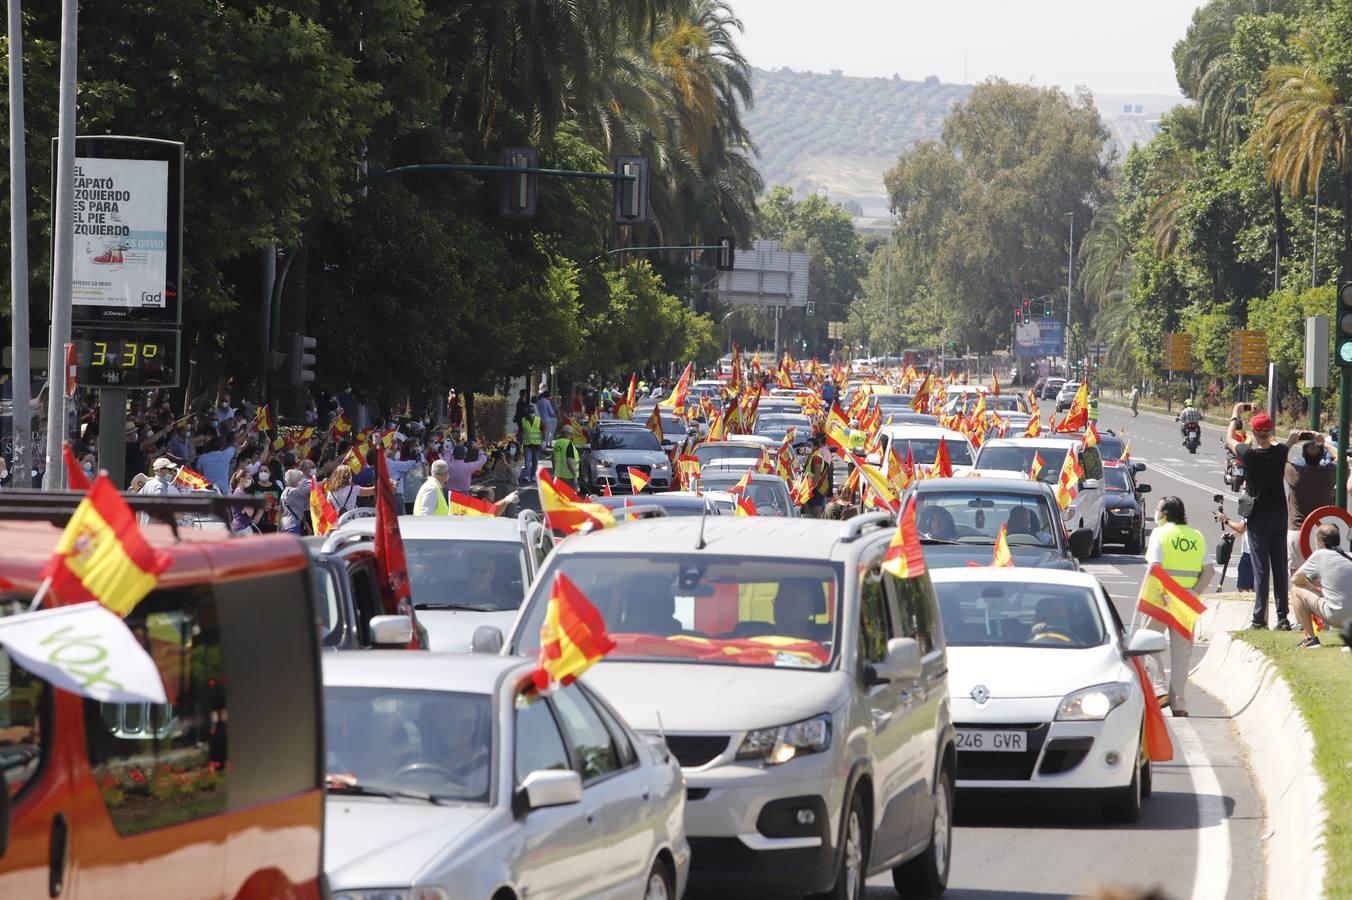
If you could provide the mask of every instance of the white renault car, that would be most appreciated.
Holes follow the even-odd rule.
[[[979,567],[931,570],[948,650],[953,715],[957,734],[957,787],[971,792],[1046,790],[1089,791],[1100,797],[1106,816],[1119,821],[1135,821],[1151,788],[1151,766],[1142,745],[1145,703],[1156,701],[1144,693],[1130,658],[1165,650],[1164,635],[1141,629],[1127,640],[1124,628],[1101,585],[1093,576],[1081,572],[1044,569]]]
[[[1067,454],[1072,452],[1085,474],[1078,483],[1076,497],[1061,513],[1067,534],[1083,527],[1093,531],[1094,539],[1090,557],[1102,555],[1106,517],[1103,463],[1097,447],[1084,446],[1079,434],[1048,434],[1037,438],[1009,438],[987,440],[980,449],[970,474],[985,477],[1027,478],[1036,454],[1043,463],[1036,480],[1055,486]]]
[[[324,864],[329,896],[336,900],[524,900],[529,897],[665,900],[682,896],[691,856],[684,828],[685,790],[679,767],[666,748],[635,735],[607,703],[581,681],[540,698],[530,683],[534,662],[503,657],[418,653],[327,654],[324,663],[327,798],[325,811]]]

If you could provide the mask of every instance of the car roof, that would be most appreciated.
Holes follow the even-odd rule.
[[[403,515],[398,518],[401,538],[414,540],[429,539],[447,539],[461,541],[518,541],[520,528],[517,519],[501,517],[467,516],[419,516]],[[340,531],[345,534],[373,535],[375,531],[375,517],[365,517],[345,524]]]
[[[868,526],[859,518],[844,521],[783,517],[738,517],[720,516],[703,518],[689,517],[654,518],[626,523],[624,527],[602,529],[581,537],[571,536],[557,546],[555,555],[569,553],[676,555],[702,554],[763,559],[792,559],[818,560],[843,558],[846,545],[839,540],[844,532]],[[704,549],[696,549],[702,522]],[[887,529],[893,530],[889,519]]]
[[[710,478],[717,480],[730,479],[737,480],[746,475],[746,471],[728,468],[715,467],[702,473],[700,477],[701,481]],[[762,483],[777,482],[787,488],[787,483],[780,476],[767,473],[751,473],[750,482],[755,483]]]
[[[375,651],[360,653],[327,653],[323,655],[323,684],[327,687],[343,686],[358,687],[398,687],[423,690],[455,691],[488,695],[494,692],[503,679],[519,669],[522,674],[534,666],[534,660],[491,654],[464,654],[440,652],[421,652]]]
[[[967,492],[978,491],[988,493],[1028,494],[1042,496],[1047,485],[1041,482],[1010,478],[969,477],[965,478],[925,479],[916,483],[915,488],[918,494],[939,493],[948,490]]]
[[[1067,440],[1076,443],[1082,443],[1079,435],[1056,436],[1050,435],[1032,438],[1024,437],[991,439],[983,443],[982,447],[999,447],[1004,446],[1042,448],[1061,448]]]
[[[1048,584],[1078,586],[1093,589],[1101,588],[1099,581],[1094,575],[1082,571],[1038,568],[1034,578],[1030,578],[1030,569],[1018,567],[984,567],[952,567],[927,569],[932,581],[936,583],[949,582],[981,582],[985,581],[1025,583],[1031,581]]]
[[[928,425],[916,423],[901,423],[882,427],[881,431],[895,438],[933,438],[958,439],[966,443],[970,443],[969,439],[960,432],[937,425]]]

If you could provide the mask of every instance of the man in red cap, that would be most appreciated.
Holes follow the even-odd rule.
[[[1288,602],[1287,503],[1285,488],[1285,474],[1290,448],[1309,433],[1293,430],[1285,442],[1274,442],[1274,424],[1271,416],[1261,412],[1254,414],[1249,423],[1253,443],[1240,443],[1235,434],[1243,425],[1240,415],[1246,404],[1235,404],[1226,434],[1226,446],[1244,464],[1246,479],[1240,502],[1240,513],[1247,521],[1247,535],[1254,573],[1256,594],[1250,627],[1266,629],[1269,583],[1276,598],[1278,630],[1291,631]]]

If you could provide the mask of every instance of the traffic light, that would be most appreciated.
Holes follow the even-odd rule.
[[[291,332],[288,336],[287,366],[288,384],[302,386],[315,380],[314,366],[316,358],[312,351],[318,346],[315,338]]]
[[[1053,315],[1053,301],[1048,297],[1044,302],[1044,317],[1050,317]]]
[[[718,239],[718,253],[716,267],[718,271],[732,271],[734,268],[735,254],[735,243],[733,238],[725,236]]]
[[[1338,292],[1336,324],[1335,354],[1337,365],[1345,367],[1352,367],[1352,282],[1340,282]]]
[[[537,203],[538,175],[524,172],[520,174],[504,173],[502,180],[500,212],[505,218],[527,218],[535,216]],[[503,153],[503,167],[515,169],[533,169],[538,167],[538,153],[534,148],[506,148]]]
[[[1030,306],[1030,300],[1024,299],[1022,303],[1023,322],[1031,322],[1032,313]]]
[[[810,317],[815,315],[815,306],[813,302],[808,302],[806,305],[805,314]]]
[[[1016,306],[1014,312],[1015,321],[1016,325],[1021,325],[1024,321],[1024,311],[1022,306]]]
[[[620,224],[644,224],[647,219],[649,176],[649,162],[646,156],[621,156],[617,158],[615,173],[627,177],[615,180],[614,197],[614,221]]]

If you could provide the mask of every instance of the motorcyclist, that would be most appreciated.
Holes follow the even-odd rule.
[[[1186,444],[1188,432],[1194,428],[1200,429],[1200,424],[1202,417],[1201,412],[1195,408],[1193,398],[1185,399],[1183,408],[1175,419],[1181,423],[1181,434]]]

